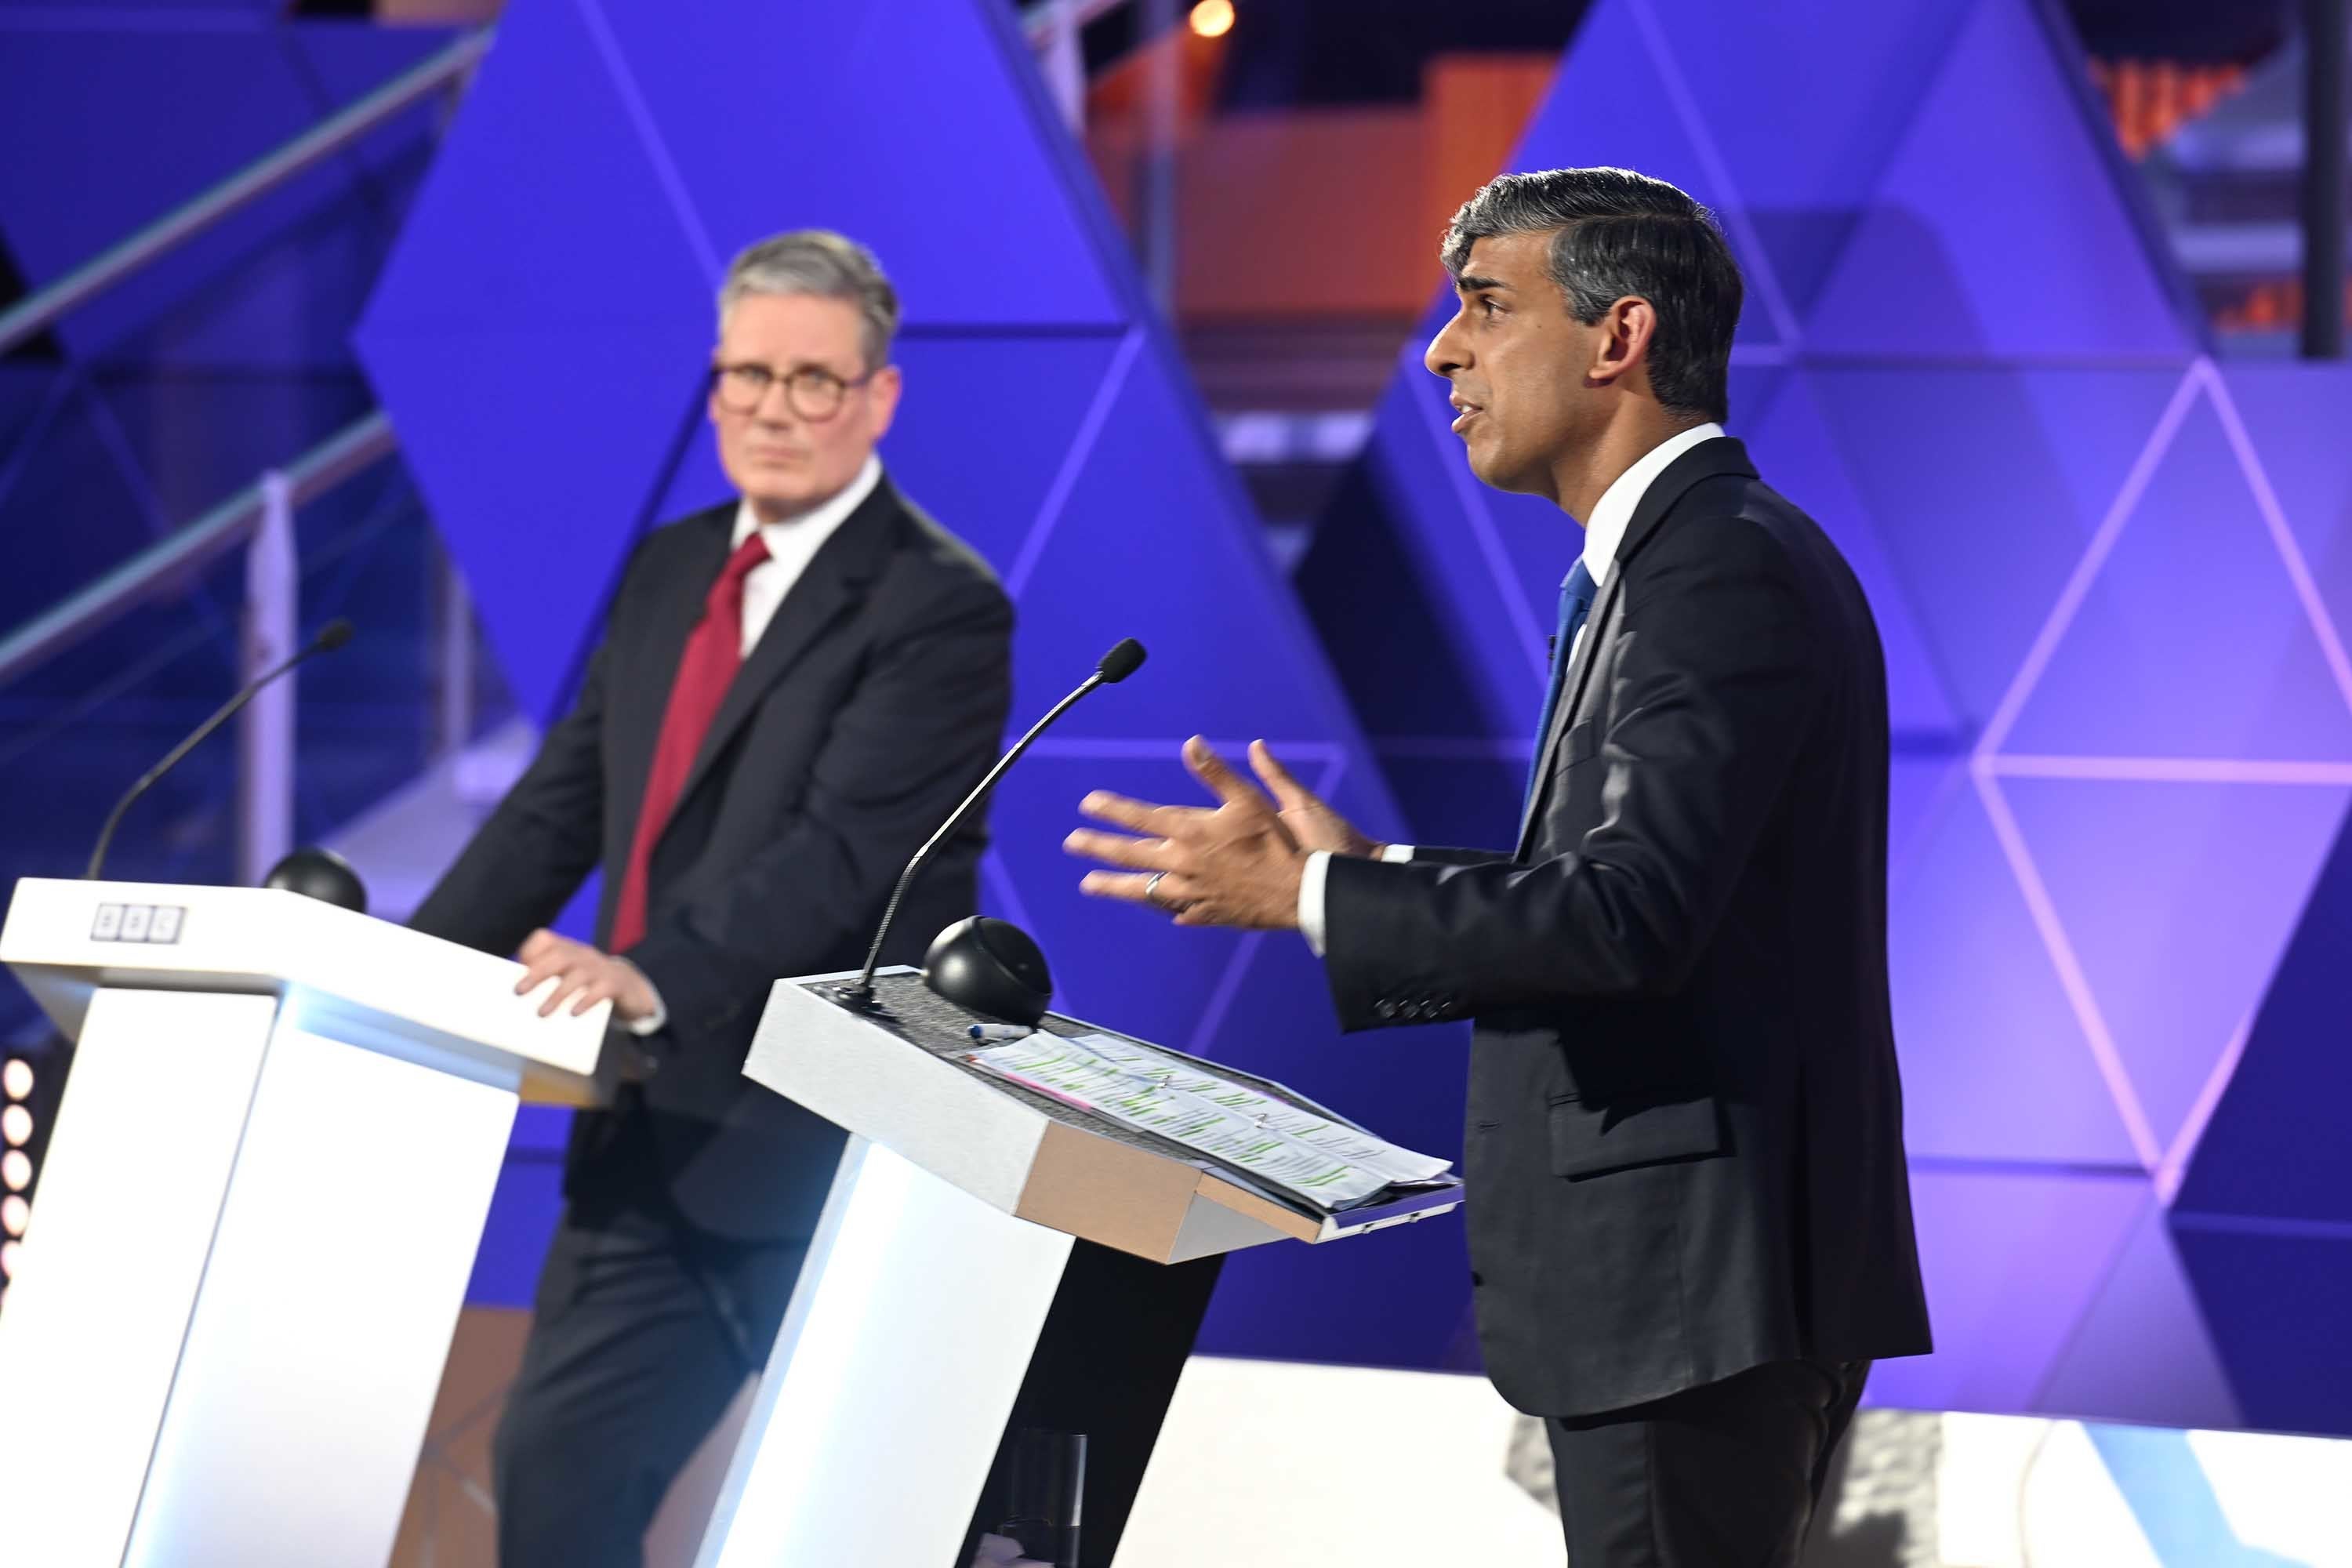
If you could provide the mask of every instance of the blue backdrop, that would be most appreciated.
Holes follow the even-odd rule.
[[[2342,945],[2352,854],[2332,854],[2352,791],[2352,668],[2336,626],[2352,604],[2344,429],[2352,376],[2337,367],[2215,365],[2187,294],[2149,234],[2065,26],[2032,0],[1601,1],[1589,15],[1511,166],[1620,163],[1675,181],[1717,209],[1749,283],[1734,370],[1732,420],[1765,474],[1841,541],[1873,598],[1887,650],[1895,738],[1891,948],[1914,1184],[1939,1353],[1880,1368],[1872,1394],[1893,1405],[2352,1432],[2352,1370],[2321,1349],[2352,1310],[2352,1173],[2333,1121],[2344,1082]],[[1507,837],[1543,676],[1545,616],[1580,539],[1556,510],[1472,485],[1416,344],[1408,349],[1360,471],[1321,526],[1299,583],[1418,836],[1491,844]]]
[[[542,717],[565,700],[618,561],[645,528],[725,494],[698,413],[714,289],[727,256],[761,234],[821,223],[873,243],[907,297],[908,401],[884,455],[908,489],[991,556],[1021,602],[1019,717],[1037,712],[1121,635],[1152,646],[1150,668],[1080,710],[1003,791],[985,896],[1047,943],[1071,1010],[1276,1073],[1429,1149],[1458,1150],[1460,1030],[1335,1037],[1317,969],[1296,941],[1192,933],[1081,900],[1057,842],[1086,787],[1183,798],[1179,739],[1269,737],[1374,831],[1442,841],[1505,839],[1523,778],[1554,588],[1579,541],[1558,513],[1475,487],[1410,344],[1365,458],[1320,529],[1294,596],[1275,571],[1098,197],[997,0],[878,0],[854,6],[517,0],[428,176],[429,105],[0,363],[0,530],[39,541],[0,585],[11,626],[367,407],[339,329],[393,244],[358,343],[405,460],[303,515],[308,619],[360,605],[370,639],[304,681],[305,791],[304,835],[341,823],[425,761],[430,714],[379,697],[427,665],[429,559],[413,548],[411,476],[470,580],[517,700]],[[1733,422],[1771,479],[1840,538],[1879,611],[1895,715],[1893,949],[1914,1172],[1941,1352],[1880,1373],[1888,1403],[2352,1433],[2352,1141],[2342,1136],[2352,986],[2352,747],[2351,373],[2210,360],[2196,310],[2149,231],[2067,32],[2040,0],[1597,0],[1514,164],[1622,163],[1675,180],[1719,208],[1751,284],[1735,367]],[[421,57],[446,37],[298,21],[250,4],[21,8],[0,18],[0,141],[74,155],[0,160],[0,222],[17,268],[37,286]],[[7,868],[66,872],[121,772],[216,701],[235,665],[233,568],[0,696]],[[1448,1222],[1328,1249],[1267,1248],[1234,1260],[1205,1342],[1222,1352],[1470,1366],[1458,1226]],[[160,791],[125,872],[204,880],[225,873],[228,753],[211,751]],[[478,1294],[523,1300],[552,1202],[551,1128],[531,1123],[493,1220]]]
[[[1123,635],[1141,637],[1152,657],[1139,677],[1083,706],[1011,776],[996,800],[984,898],[1045,944],[1069,1011],[1268,1072],[1422,1147],[1457,1151],[1461,1065],[1452,1038],[1339,1042],[1313,961],[1297,939],[1175,931],[1155,916],[1084,900],[1059,843],[1089,786],[1160,799],[1198,798],[1176,750],[1197,729],[1234,748],[1262,735],[1376,832],[1396,821],[1342,697],[1136,279],[1094,182],[1046,104],[1006,9],[992,0],[898,0],[846,7],[608,0],[517,0],[436,163],[359,331],[360,351],[522,701],[543,715],[562,707],[623,553],[645,528],[728,495],[700,412],[716,286],[735,249],[778,229],[823,225],[873,245],[904,297],[906,399],[883,456],[900,484],[993,562],[1019,605],[1016,723],[1041,712]],[[1261,1249],[1234,1261],[1203,1341],[1222,1351],[1428,1364],[1443,1354],[1468,1287],[1457,1226],[1449,1222],[1343,1247]],[[533,1226],[520,1173],[503,1217],[522,1252]]]

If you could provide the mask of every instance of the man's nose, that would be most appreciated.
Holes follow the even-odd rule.
[[[761,424],[775,426],[791,426],[800,423],[800,416],[793,407],[786,384],[779,378],[773,381],[765,388],[752,413],[755,419]]]
[[[1432,374],[1444,377],[1449,377],[1455,372],[1467,366],[1467,353],[1457,344],[1455,330],[1459,322],[1458,314],[1433,338],[1424,353],[1423,364]]]

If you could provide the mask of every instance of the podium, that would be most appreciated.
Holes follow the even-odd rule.
[[[932,994],[911,969],[881,971],[871,1011],[846,998],[847,973],[778,982],[744,1068],[750,1077],[843,1127],[851,1134],[698,1559],[698,1568],[812,1568],[854,1562],[907,1568],[964,1568],[992,1479],[1003,1473],[1012,1429],[1025,1424],[1087,1435],[1081,1565],[1108,1563],[1225,1253],[1284,1240],[1318,1245],[1429,1217],[1458,1207],[1461,1186],[1452,1176],[1338,1213],[1322,1213],[1172,1142],[989,1073],[966,1060],[974,1016]],[[1111,1032],[1049,1013],[1040,1028],[1071,1037]],[[1266,1081],[1219,1066],[1222,1076],[1294,1100]]]
[[[591,1101],[609,1006],[543,1019],[513,989],[521,966],[282,890],[29,879],[18,882],[0,939],[4,959],[79,1048],[44,1159],[26,1241],[0,1317],[0,1522],[7,1561],[52,1568],[382,1567],[389,1556],[520,1097]]]

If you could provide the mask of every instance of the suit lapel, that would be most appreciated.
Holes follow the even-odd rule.
[[[902,509],[893,487],[886,477],[810,561],[734,677],[700,745],[678,798],[680,808],[709,775],[716,759],[753,712],[765,694],[807,651],[855,610],[888,552]]]
[[[1612,568],[1594,599],[1561,686],[1558,705],[1548,717],[1537,764],[1538,786],[1529,792],[1520,829],[1517,854],[1525,854],[1546,798],[1555,754],[1578,710],[1595,654],[1621,593],[1622,572]]]
[[[1515,854],[1522,858],[1529,852],[1547,800],[1557,750],[1581,709],[1590,674],[1604,636],[1614,633],[1610,622],[1621,596],[1625,567],[1685,496],[1702,480],[1730,473],[1757,477],[1740,441],[1728,437],[1703,441],[1672,462],[1643,492],[1618,547],[1616,559],[1600,588],[1563,682],[1557,709],[1549,716],[1536,776],[1538,783],[1527,802]]]

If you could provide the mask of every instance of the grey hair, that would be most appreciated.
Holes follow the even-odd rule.
[[[860,312],[862,348],[868,372],[887,364],[901,313],[896,290],[873,253],[864,246],[831,230],[807,229],[777,235],[743,249],[731,262],[718,296],[719,322],[722,335],[731,309],[744,296],[803,294],[840,300],[856,306]]]
[[[1455,214],[1443,241],[1440,259],[1457,281],[1468,266],[1471,248],[1478,239],[1521,233],[1549,234],[1548,270],[1576,320],[1590,325],[1621,298],[1636,295],[1650,301],[1658,318],[1647,366],[1653,393],[1664,407],[1723,422],[1728,412],[1727,365],[1744,293],[1739,270],[1711,212],[1669,183],[1620,168],[1592,167],[1501,175],[1482,188]]]

